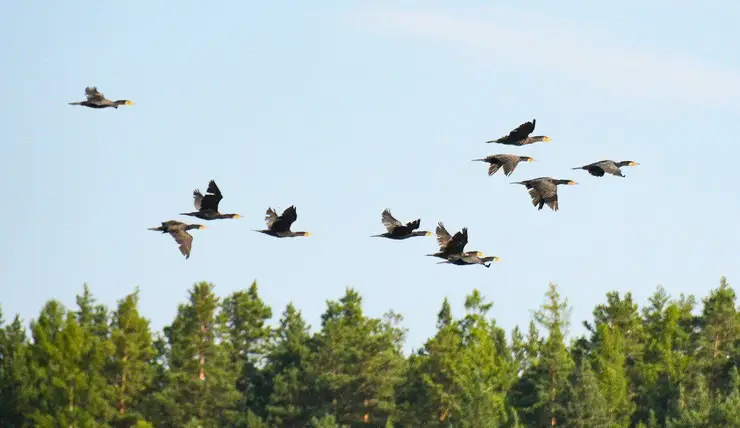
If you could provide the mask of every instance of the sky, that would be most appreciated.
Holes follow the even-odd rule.
[[[737,172],[740,94],[740,57],[737,46],[740,3],[729,1],[518,2],[514,4],[478,1],[444,2],[199,2],[163,1],[69,2],[9,2],[0,13],[0,93],[0,189],[5,197],[0,219],[4,230],[0,258],[0,305],[7,319],[17,312],[27,324],[52,297],[71,307],[86,282],[99,302],[111,307],[139,286],[141,311],[157,330],[170,323],[192,284],[206,280],[222,298],[257,281],[261,297],[272,307],[275,321],[291,300],[316,330],[328,299],[339,299],[349,285],[360,293],[367,316],[379,317],[389,309],[401,314],[407,332],[406,350],[420,347],[434,332],[437,312],[446,296],[458,317],[464,315],[464,298],[476,288],[494,305],[490,314],[507,332],[517,325],[525,329],[552,280],[572,309],[570,334],[575,336],[608,291],[629,292],[642,305],[660,284],[675,298],[682,293],[704,297],[725,275],[731,284],[740,278],[738,255],[740,204]],[[420,217],[422,229],[433,231],[440,220],[453,233],[467,226],[470,249],[502,258],[490,268],[441,264],[426,255],[438,250],[434,236],[395,241],[369,237],[385,231],[380,220],[385,207],[404,223]],[[571,179],[580,184],[559,187],[560,211],[534,209],[524,187],[508,183],[542,176]],[[193,210],[192,190],[204,190],[213,178],[222,190],[221,212],[242,214],[242,219],[204,222],[177,214]],[[262,228],[267,207],[280,211],[295,204],[299,216],[292,230],[311,232],[309,238],[277,239],[251,231]],[[207,230],[195,230],[191,259],[183,258],[171,237],[146,230],[170,219],[206,224]],[[553,141],[520,147],[485,144],[530,119],[538,120],[534,135],[549,135]],[[532,156],[536,162],[520,164],[511,177],[486,175],[487,164],[470,161],[496,152]],[[595,177],[571,168],[604,159],[633,160],[641,165],[622,169],[626,177]],[[131,99],[135,106],[96,110],[66,104],[84,99],[85,86],[96,86],[110,99]]]

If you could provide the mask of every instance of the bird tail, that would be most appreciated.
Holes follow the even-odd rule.
[[[70,102],[67,104],[72,105],[81,105],[81,102]]]
[[[148,230],[155,231],[159,231],[164,232],[164,231],[161,227],[158,227],[154,228],[148,228]]]
[[[573,170],[585,169],[584,168],[582,165],[581,167],[570,168]]]
[[[499,141],[497,140],[490,140],[488,141],[484,142],[486,143],[496,143]]]
[[[524,184],[524,182],[512,182],[509,184]]]
[[[485,161],[485,159],[481,159],[483,158],[479,159],[474,159],[470,161]]]
[[[195,216],[195,213],[181,213],[178,215],[191,216]]]

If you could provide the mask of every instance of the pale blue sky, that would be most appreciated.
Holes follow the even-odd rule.
[[[575,333],[608,290],[631,291],[642,304],[660,283],[673,295],[692,293],[702,296],[725,274],[731,282],[740,276],[737,253],[739,206],[737,167],[740,94],[739,3],[730,1],[519,2],[505,6],[483,1],[449,2],[194,2],[168,1],[70,2],[9,2],[0,13],[0,83],[4,100],[0,108],[0,187],[6,200],[0,213],[5,242],[0,259],[1,305],[7,316],[18,311],[27,323],[51,297],[71,306],[86,281],[100,302],[110,305],[140,285],[142,311],[157,329],[170,322],[194,281],[212,281],[221,297],[258,280],[260,293],[278,317],[291,299],[315,328],[327,300],[339,298],[349,284],[362,294],[368,315],[379,316],[390,308],[404,315],[409,347],[418,347],[434,330],[435,316],[445,295],[460,316],[465,295],[478,288],[495,303],[492,314],[505,329],[527,324],[552,279],[571,303]],[[439,265],[426,254],[437,250],[433,236],[398,242],[368,237],[383,231],[379,216],[386,206],[403,222],[419,218],[427,231],[443,220],[451,232],[469,227],[469,248],[502,257],[492,268]],[[221,211],[243,214],[243,219],[206,222],[208,230],[195,230],[192,257],[185,261],[171,238],[146,230],[192,209],[192,189],[204,189],[214,178],[224,193]],[[533,209],[525,189],[508,183],[545,175],[576,180],[581,184],[560,188],[560,212]],[[311,231],[312,237],[280,240],[249,231],[263,228],[266,207],[282,210],[293,203],[299,214],[293,230]],[[538,134],[550,135],[552,142],[521,148],[483,144],[536,117]],[[496,153],[530,155],[537,162],[520,165],[511,177],[486,175],[486,166],[469,160]],[[603,159],[634,160],[642,165],[624,169],[625,179],[609,176],[599,179],[569,168]],[[98,110],[66,105],[83,99],[86,85],[95,85],[110,99],[134,99],[134,107]]]

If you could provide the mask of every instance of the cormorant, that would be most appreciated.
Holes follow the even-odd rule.
[[[520,146],[531,144],[542,141],[547,142],[552,140],[547,136],[540,136],[528,137],[535,129],[536,120],[534,119],[520,125],[508,134],[495,140],[486,141],[486,143],[495,143]]]
[[[621,177],[625,177],[620,168],[626,166],[636,166],[640,164],[633,161],[624,161],[616,162],[612,160],[603,160],[579,167],[571,168],[574,170],[584,169],[594,176],[601,177],[606,173]]]
[[[479,251],[470,251],[472,252],[467,252],[461,255],[450,255],[445,261],[439,262],[436,264],[448,263],[462,266],[478,264],[484,265],[488,269],[493,262],[497,262],[501,259],[496,256],[483,256],[483,252]]]
[[[193,237],[186,231],[193,229],[205,229],[205,225],[193,224],[186,224],[178,221],[170,220],[171,221],[162,222],[160,227],[150,228],[147,230],[158,231],[165,233],[169,233],[179,245],[179,251],[189,260],[192,244]]]
[[[523,161],[530,162],[534,162],[533,158],[526,156],[521,156],[510,154],[498,154],[494,155],[490,155],[485,158],[475,159],[472,161],[481,161],[489,163],[488,175],[491,176],[497,172],[502,167],[506,176],[510,176],[512,174],[519,162]]]
[[[546,203],[553,211],[559,211],[558,203],[557,186],[562,184],[573,185],[578,184],[574,181],[566,179],[556,179],[548,177],[540,177],[510,184],[520,184],[525,185],[529,192],[534,206],[538,206],[538,210],[541,210]]]
[[[117,109],[119,105],[125,105],[129,106],[134,105],[134,102],[129,100],[120,100],[112,101],[105,98],[103,93],[99,92],[96,87],[85,87],[86,99],[87,100],[79,102],[70,102],[69,105],[79,105],[99,109],[110,107],[116,108]]]
[[[431,254],[427,254],[427,256],[432,256],[445,259],[450,255],[457,254],[462,254],[464,248],[468,241],[468,233],[467,228],[463,228],[453,236],[448,232],[442,222],[439,222],[436,231],[437,240],[440,248],[438,252]]]
[[[193,191],[194,205],[197,211],[189,213],[180,213],[180,215],[193,216],[204,220],[227,219],[237,219],[242,216],[238,214],[221,214],[218,210],[218,206],[223,197],[221,192],[214,180],[210,180],[207,190],[207,194],[205,196],[197,189]]]
[[[263,230],[254,230],[268,235],[280,238],[289,237],[306,236],[306,237],[310,236],[310,232],[292,232],[290,228],[293,222],[297,221],[297,215],[295,206],[291,206],[283,211],[282,215],[278,216],[275,210],[269,207],[266,213],[265,221],[267,225],[267,229]]]
[[[430,236],[432,232],[415,230],[420,227],[420,219],[406,223],[404,226],[400,221],[393,217],[389,209],[385,209],[382,213],[381,221],[386,228],[388,232],[377,235],[373,235],[370,237],[382,237],[397,240],[403,240],[411,237],[420,236]]]

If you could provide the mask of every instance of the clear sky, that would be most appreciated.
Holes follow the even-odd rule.
[[[56,298],[71,307],[86,281],[100,302],[110,305],[140,285],[142,311],[157,329],[170,322],[193,282],[212,281],[220,297],[258,281],[260,294],[278,316],[291,299],[316,329],[327,299],[338,299],[349,285],[361,292],[367,314],[378,317],[390,307],[403,315],[410,348],[420,346],[431,333],[444,296],[450,298],[456,317],[463,314],[464,297],[477,287],[494,303],[492,314],[507,331],[517,324],[525,327],[552,280],[572,305],[573,334],[609,290],[632,293],[642,305],[660,283],[675,297],[684,292],[704,296],[723,275],[738,282],[739,196],[740,57],[737,45],[740,4],[734,1],[517,2],[506,7],[483,1],[447,2],[213,2],[157,1],[95,2],[70,0],[61,2],[12,1],[0,10],[0,93],[0,188],[4,197],[0,218],[4,230],[0,258],[0,303],[7,317],[16,312],[29,322],[47,299]],[[384,231],[379,217],[386,206],[403,222],[421,218],[422,229],[432,231],[440,220],[453,232],[469,228],[469,248],[501,257],[491,268],[436,265],[434,236],[397,242],[368,237]],[[214,178],[224,194],[220,211],[244,215],[242,219],[205,222],[209,229],[195,231],[191,258],[185,261],[171,237],[146,230],[168,219],[192,220],[177,213],[192,211],[192,189],[204,190]],[[575,179],[580,185],[560,187],[560,212],[534,209],[524,188],[508,183],[541,176]],[[250,231],[263,228],[266,207],[283,208],[297,205],[295,230],[312,232],[310,238],[276,239]],[[536,117],[536,134],[549,135],[553,141],[520,148],[485,143]],[[486,175],[486,165],[470,161],[496,152],[529,155],[537,162],[520,165],[511,177]],[[596,178],[571,168],[602,159],[635,160],[641,166],[624,168],[625,177]],[[101,110],[66,105],[83,99],[87,85],[96,85],[109,99],[132,99],[136,106]]]

